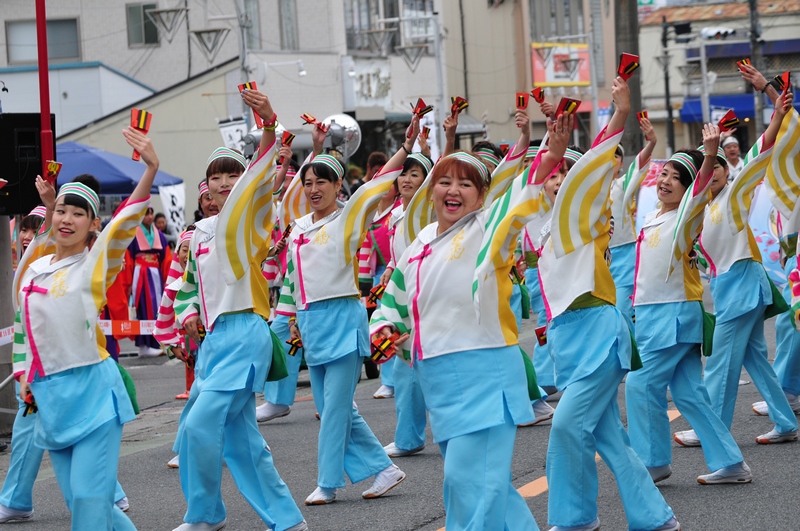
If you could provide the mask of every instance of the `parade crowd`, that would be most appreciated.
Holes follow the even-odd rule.
[[[775,427],[755,439],[760,444],[796,442],[800,407],[800,343],[792,303],[800,307],[800,273],[797,260],[800,130],[790,85],[769,81],[749,64],[742,64],[741,76],[773,101],[775,110],[762,136],[740,157],[739,142],[724,125],[703,124],[702,143],[673,153],[657,177],[657,208],[636,224],[637,198],[658,139],[646,114],[632,108],[627,75],[612,81],[613,116],[589,146],[571,145],[575,114],[557,102],[536,101],[548,124],[544,139],[531,141],[529,105],[517,105],[518,141],[506,149],[484,140],[465,151],[454,148],[459,113],[467,103],[458,97],[443,125],[446,143],[441,157],[433,161],[417,109],[396,154],[371,154],[365,175],[347,186],[350,175],[335,153],[324,153],[325,125],[312,121],[313,151],[299,166],[277,133],[278,117],[267,94],[245,88],[241,98],[264,122],[259,148],[249,161],[239,151],[222,146],[212,152],[199,189],[197,220],[179,235],[164,235],[147,199],[160,162],[151,139],[133,127],[121,133],[146,166],[137,187],[101,228],[98,179],[86,174],[58,187],[36,178],[42,204],[18,223],[19,257],[14,280],[14,366],[20,409],[14,424],[10,467],[0,495],[0,523],[33,518],[32,485],[46,449],[72,519],[72,530],[134,530],[117,472],[123,426],[138,414],[134,382],[118,362],[118,339],[101,332],[98,319],[155,320],[155,333],[134,339],[140,356],[170,355],[186,363],[186,393],[170,467],[177,468],[188,511],[175,531],[217,531],[227,524],[221,489],[223,462],[241,493],[270,530],[302,531],[310,528],[275,466],[258,424],[290,414],[301,364],[307,366],[319,422],[316,487],[305,500],[306,507],[334,503],[338,488],[368,480],[363,499],[382,497],[408,478],[394,462],[425,450],[427,424],[443,458],[443,494],[447,530],[538,531],[537,519],[556,531],[599,530],[597,453],[615,476],[631,531],[679,531],[682,525],[656,484],[672,475],[672,444],[701,447],[708,469],[696,478],[703,485],[750,483],[754,477],[730,431],[742,366],[765,399],[752,405],[755,413],[769,417]],[[552,420],[547,451],[548,513],[534,515],[510,480],[516,430]],[[781,293],[767,276],[748,219],[755,189],[761,182],[780,216],[782,258],[790,284]],[[360,413],[353,397],[367,358],[380,366],[381,385],[374,398],[394,398],[397,424],[393,442],[382,446]],[[644,146],[626,169],[621,141],[630,113],[637,114]],[[522,350],[518,338],[522,319],[536,320],[538,342],[532,353]],[[778,315],[775,365],[768,362],[763,320]],[[670,434],[667,393],[693,429]],[[714,314],[704,309],[702,271],[709,279]],[[619,417],[618,389],[625,378],[626,428]],[[545,400],[561,392],[556,409]]]

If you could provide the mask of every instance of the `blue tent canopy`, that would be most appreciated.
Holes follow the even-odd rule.
[[[134,161],[129,157],[122,156],[75,142],[65,142],[58,145],[56,150],[57,160],[63,164],[58,180],[59,184],[69,182],[76,176],[87,173],[96,177],[101,185],[101,195],[127,195],[133,192],[145,169],[145,165],[141,162]],[[158,194],[158,187],[179,184],[184,180],[161,171],[158,171],[150,194]]]

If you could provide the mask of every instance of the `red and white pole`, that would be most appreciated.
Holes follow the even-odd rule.
[[[54,160],[53,133],[51,129],[50,110],[50,96],[46,15],[45,0],[36,0],[36,21],[38,56],[38,65],[41,119],[41,130],[40,139],[42,168],[41,175],[46,175],[46,160]]]

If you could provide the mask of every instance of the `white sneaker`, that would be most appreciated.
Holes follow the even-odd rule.
[[[404,450],[397,447],[394,442],[393,442],[383,447],[390,458],[403,457],[411,456],[420,452],[425,448],[425,444],[411,450]]]
[[[307,523],[304,519],[303,521],[285,530],[286,531],[308,531],[308,527]],[[271,530],[266,530],[269,531]]]
[[[149,347],[145,345],[139,346],[139,357],[156,357],[162,355],[163,351],[159,349]]]
[[[179,468],[179,455],[175,455],[173,458],[168,461],[167,466],[170,468],[176,469]]]
[[[304,503],[308,506],[315,505],[323,505],[332,503],[335,501],[337,488],[324,488],[318,486],[307,498]]]
[[[534,421],[520,425],[520,427],[530,427],[552,419],[554,414],[555,409],[545,401],[540,399],[535,401],[533,404],[533,409],[535,417]]]
[[[667,464],[662,466],[654,467],[647,467],[648,472],[649,472],[654,483],[656,483],[665,480],[671,476],[672,472],[671,465]]]
[[[661,526],[652,531],[681,531],[682,527],[674,516]]]
[[[714,484],[740,484],[750,483],[753,478],[751,470],[744,461],[737,464],[722,468],[709,474],[699,476],[696,482],[707,485]]]
[[[392,386],[381,385],[379,389],[374,393],[373,398],[375,399],[394,398],[394,387]]]
[[[369,490],[362,492],[362,498],[369,499],[380,497],[399,484],[406,478],[406,474],[395,465],[393,464],[388,467],[376,475],[373,484]]]
[[[270,402],[266,402],[256,408],[256,417],[258,422],[265,422],[273,419],[287,416],[290,412],[290,408],[288,405],[274,404]]]
[[[203,522],[195,523],[185,523],[174,529],[173,531],[218,531],[222,529],[226,526],[226,519],[218,523],[212,524]]]
[[[129,512],[127,511],[131,508],[130,507],[129,501],[127,496],[124,497],[116,501],[115,504],[118,508],[124,512]]]
[[[557,526],[551,527],[549,531],[596,531],[600,529],[600,522],[597,517],[594,521],[588,524],[579,526]]]
[[[764,416],[768,416],[769,412],[768,407],[766,401],[759,401],[761,402],[756,402],[752,404],[752,409],[757,415]]]
[[[10,522],[30,520],[33,515],[33,510],[29,511],[25,511],[17,510],[10,508],[4,505],[0,504],[0,523],[6,523]]]
[[[673,436],[673,438],[679,445],[687,447],[700,447],[701,443],[694,430],[678,431]]]
[[[779,433],[774,427],[770,432],[756,437],[756,442],[760,444],[772,444],[788,442],[794,442],[798,440],[798,434],[797,430],[783,434]]]

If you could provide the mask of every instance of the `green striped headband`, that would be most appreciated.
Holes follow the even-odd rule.
[[[476,168],[484,182],[488,184],[490,183],[490,176],[487,166],[477,158],[465,152],[456,152],[447,156],[446,158],[454,158],[458,160],[469,164]]]
[[[426,175],[432,170],[433,164],[431,160],[427,157],[419,153],[411,153],[407,158],[407,160],[412,160],[418,163],[424,168]]]
[[[485,147],[472,151],[475,155],[484,161],[488,162],[496,166],[500,164],[500,160],[491,149]]]
[[[722,159],[727,165],[727,161],[725,153],[722,147],[718,147],[717,154],[717,158]],[[700,146],[699,151],[705,155],[706,153],[705,148],[704,146]]]
[[[539,146],[529,146],[527,149],[526,155],[526,159],[529,158],[535,158],[537,155],[539,150]]]
[[[689,171],[692,181],[694,181],[697,175],[698,170],[692,157],[685,153],[676,153],[667,161],[680,164]]]
[[[314,157],[311,164],[317,164],[315,163],[323,164],[327,166],[334,171],[338,179],[342,179],[344,176],[344,169],[342,165],[334,156],[327,154],[321,154]]]
[[[573,149],[569,148],[567,148],[565,152],[564,158],[572,162],[573,164],[578,162],[578,160],[582,157],[581,153]]]
[[[207,170],[213,161],[222,158],[230,158],[238,162],[242,165],[243,169],[247,169],[246,161],[245,157],[240,153],[236,151],[226,147],[221,147],[214,150],[207,162]]]
[[[78,182],[71,182],[61,186],[57,198],[67,195],[75,195],[80,197],[87,201],[92,209],[95,217],[98,217],[99,205],[99,199],[94,190],[83,184]]]

